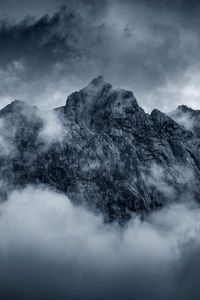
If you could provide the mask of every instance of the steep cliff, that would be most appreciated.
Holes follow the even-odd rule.
[[[78,204],[81,203],[93,210],[103,212],[106,220],[123,222],[128,219],[132,213],[145,214],[172,201],[178,201],[191,198],[200,202],[200,122],[200,112],[182,106],[168,116],[155,108],[151,114],[147,114],[138,104],[136,99],[132,92],[120,89],[113,89],[111,84],[105,82],[101,76],[91,82],[87,87],[69,96],[64,107],[57,108],[52,112],[44,112],[21,101],[15,101],[0,111],[0,153],[1,195],[5,199],[7,192],[15,188],[21,188],[28,184],[44,184],[68,195],[71,200]],[[182,121],[187,111],[195,126],[189,127]]]

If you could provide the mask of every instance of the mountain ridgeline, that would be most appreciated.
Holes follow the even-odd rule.
[[[9,192],[15,189],[21,189],[30,184],[35,185],[40,184],[64,193],[76,204],[81,204],[98,213],[103,213],[105,220],[110,221],[124,222],[130,218],[133,213],[143,215],[174,201],[200,201],[200,111],[191,109],[186,106],[180,106],[173,112],[167,115],[156,109],[151,114],[147,114],[139,105],[132,92],[121,89],[113,89],[109,83],[104,82],[103,77],[98,77],[83,89],[70,95],[67,100],[65,105],[49,112],[44,112],[21,101],[14,101],[0,111],[0,148],[1,198],[5,200]]]

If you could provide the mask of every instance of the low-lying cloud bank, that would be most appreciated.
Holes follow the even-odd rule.
[[[22,191],[14,191],[8,201],[3,202],[0,206],[0,295],[2,299],[139,299],[199,299],[200,291],[198,280],[198,276],[200,269],[200,211],[199,206],[193,203],[174,204],[151,215],[141,222],[138,217],[134,216],[127,226],[122,228],[115,224],[104,224],[102,216],[97,216],[83,208],[74,206],[66,196],[43,188],[28,187]]]

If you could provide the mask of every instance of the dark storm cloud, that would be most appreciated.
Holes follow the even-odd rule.
[[[54,106],[63,104],[68,93],[85,85],[95,76],[101,74],[115,85],[133,90],[139,98],[140,103],[147,109],[158,107],[164,109],[169,109],[183,102],[190,105],[198,107],[199,81],[200,77],[199,70],[199,50],[200,36],[199,5],[198,1],[162,1],[132,0],[92,1],[88,0],[70,1],[50,1],[48,7],[46,0],[37,5],[38,13],[30,4],[30,10],[26,7],[21,15],[24,19],[15,23],[8,21],[2,21],[0,32],[0,63],[1,95],[2,103],[13,97]],[[63,8],[54,13],[51,12],[60,5],[65,5],[65,9]],[[39,17],[45,9],[50,14]],[[35,15],[35,18],[25,17],[26,14]],[[19,9],[15,7],[18,12],[23,7],[23,0]]]
[[[32,76],[36,75],[37,76],[44,74],[54,67],[55,63],[62,63],[65,59],[69,63],[78,60],[79,56],[85,59],[89,58],[91,50],[83,47],[87,45],[87,41],[84,41],[85,45],[83,43],[83,36],[86,36],[84,21],[77,17],[72,13],[63,8],[60,12],[55,14],[51,18],[47,15],[35,21],[28,17],[26,19],[15,26],[10,26],[4,21],[1,27],[0,34],[1,50],[0,48],[1,62],[1,67],[6,68],[10,62],[17,61],[23,61],[29,72],[32,72]]]
[[[3,99],[6,96],[24,98],[30,99],[30,101],[37,101],[38,95],[40,102],[43,95],[43,102],[47,101],[47,107],[49,103],[54,101],[53,96],[57,93],[62,93],[63,89],[66,93],[62,100],[64,103],[64,98],[67,94],[67,83],[73,81],[73,76],[75,76],[76,82],[84,76],[86,69],[92,70],[96,68],[97,62],[94,63],[93,54],[93,48],[97,47],[101,40],[99,36],[101,28],[95,27],[80,16],[65,8],[63,8],[51,16],[46,15],[36,20],[28,16],[22,21],[14,25],[10,25],[7,21],[2,21],[0,32],[0,60],[1,94]],[[63,80],[65,87],[61,88]],[[48,99],[50,93],[53,99]],[[47,93],[45,95],[45,89],[47,89]],[[49,90],[53,90],[52,94]]]

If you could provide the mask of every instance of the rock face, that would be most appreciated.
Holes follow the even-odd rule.
[[[172,201],[178,201],[190,198],[200,201],[200,128],[199,124],[200,112],[190,109],[185,106],[178,107],[176,111],[167,115],[156,109],[148,115],[138,104],[132,92],[120,89],[113,89],[109,83],[104,82],[103,77],[97,77],[87,87],[70,95],[67,100],[65,106],[54,110],[53,124],[47,112],[41,112],[37,108],[20,101],[15,101],[0,111],[0,168],[2,181],[1,195],[5,198],[8,191],[17,188],[21,188],[28,184],[44,184],[68,195],[71,200],[78,204],[82,203],[96,212],[103,212],[106,220],[123,222],[129,219],[132,213],[143,215]],[[191,129],[179,119],[188,112],[195,125]],[[52,130],[57,126],[63,130],[58,131]],[[45,136],[46,131],[51,134],[51,142],[49,139],[49,135]]]
[[[175,111],[171,112],[170,116],[176,121],[182,125],[187,129],[192,131],[196,137],[200,138],[200,110],[195,110],[186,106],[187,105],[180,105]]]

